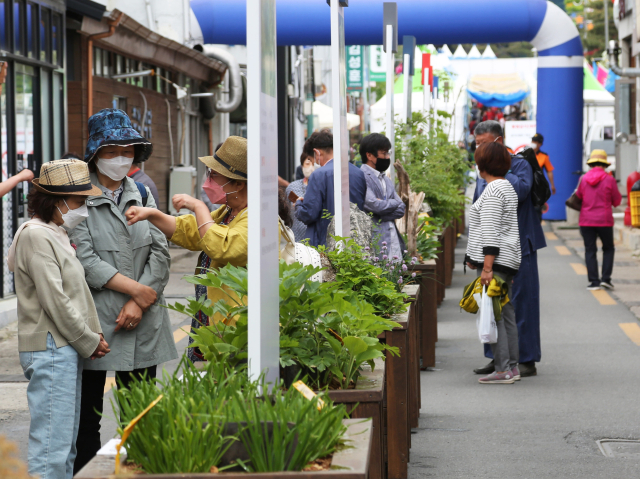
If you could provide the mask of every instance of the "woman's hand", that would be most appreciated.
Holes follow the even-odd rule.
[[[152,208],[135,206],[131,206],[125,213],[125,216],[128,222],[129,227],[130,226],[140,221],[148,220],[153,213],[158,210]]]
[[[481,275],[481,284],[484,285],[488,286],[493,278],[493,271],[487,272],[487,270],[483,269]]]
[[[102,333],[100,335],[100,341],[96,349],[90,358],[92,360],[104,357],[106,354],[110,352],[110,350],[108,346],[108,344],[104,339],[104,337]]]
[[[132,299],[143,312],[146,312],[157,300],[157,294],[155,290],[148,286],[136,282],[137,286],[130,294]]]
[[[116,320],[117,325],[114,331],[119,331],[120,329],[131,330],[135,329],[142,319],[143,312],[133,299],[130,299],[122,308]]]
[[[172,201],[175,210],[179,211],[184,208],[189,210],[195,212],[198,207],[202,205],[206,208],[207,212],[209,211],[207,206],[202,201],[192,197],[192,196],[185,194],[177,194],[173,196]]]

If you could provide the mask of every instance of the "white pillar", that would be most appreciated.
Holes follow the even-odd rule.
[[[411,103],[412,97],[413,79],[412,75],[409,74],[411,66],[410,63],[410,58],[411,58],[409,54],[404,54],[403,57],[403,84],[404,96],[403,109],[402,116],[405,123],[411,118]]]
[[[392,25],[387,25],[386,46],[387,67],[386,84],[386,97],[387,101],[386,110],[387,136],[391,143],[392,147],[390,155],[391,163],[389,170],[389,175],[392,180],[395,180],[395,170],[394,166],[395,160],[395,141],[394,106],[394,62],[393,41],[394,33]]]
[[[248,164],[248,217],[249,221],[248,268],[249,272],[248,287],[249,291],[248,300],[248,356],[250,377],[256,379],[264,371],[269,382],[277,381],[279,374],[279,296],[277,166],[278,147],[277,142],[276,19],[275,0],[247,0],[247,74]]]
[[[431,109],[431,88],[428,81],[428,73],[429,72],[425,71],[425,81],[423,85],[423,108],[427,121],[427,129],[426,133],[429,134],[430,129],[431,125],[430,117]]]
[[[335,236],[350,236],[349,178],[348,157],[349,143],[346,116],[346,53],[344,35],[344,7],[336,0],[331,0],[330,4],[331,12],[331,47],[333,126],[333,150],[335,221]]]

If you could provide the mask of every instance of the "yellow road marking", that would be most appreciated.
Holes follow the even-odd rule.
[[[579,263],[570,263],[571,266],[577,275],[583,275],[581,276],[587,275],[587,270],[585,266],[583,264]]]
[[[174,341],[176,344],[188,336],[187,332],[182,328],[180,328],[173,332]],[[104,395],[117,384],[114,377],[107,377],[104,390]]]
[[[636,345],[640,346],[640,326],[636,323],[619,323],[619,325],[625,333]]]
[[[189,335],[187,333],[183,328],[180,328],[173,332],[174,341],[176,344]]]
[[[114,377],[107,377],[104,389],[104,394],[105,394],[112,388],[116,385],[116,378]]]
[[[569,249],[565,246],[555,246],[555,248],[560,255],[565,256],[571,255],[571,253]]]
[[[546,225],[546,221],[544,220],[542,220],[541,223],[542,226],[545,226]]]
[[[615,300],[604,290],[592,290],[591,292],[601,305],[615,305],[617,304]]]
[[[547,240],[558,240],[558,236],[555,233],[551,232],[545,232],[545,236]]]

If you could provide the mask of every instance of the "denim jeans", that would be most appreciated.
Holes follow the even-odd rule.
[[[76,455],[76,440],[79,423],[83,360],[71,345],[57,348],[52,336],[48,333],[47,342],[47,349],[43,351],[19,352],[20,360],[25,376],[29,381],[27,396],[31,418],[29,434],[28,457],[28,466],[29,474],[44,479],[73,479],[73,466]]]

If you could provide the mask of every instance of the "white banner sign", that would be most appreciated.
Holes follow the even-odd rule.
[[[530,144],[532,138],[536,133],[536,121],[507,121],[504,128],[505,136],[504,141],[505,145],[511,148],[514,152],[518,152]]]

